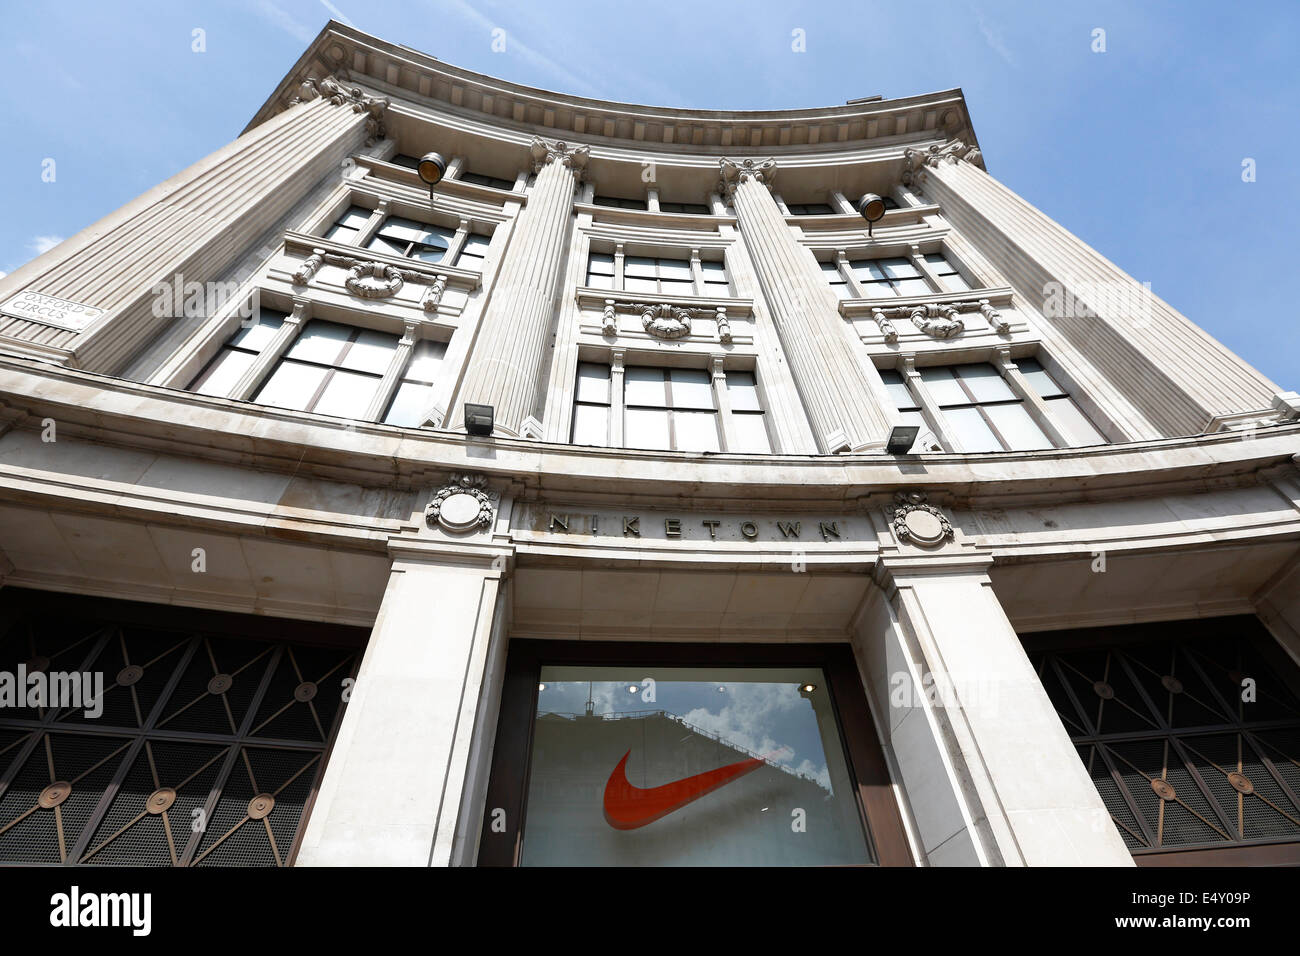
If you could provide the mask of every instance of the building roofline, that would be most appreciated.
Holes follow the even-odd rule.
[[[636,139],[738,151],[814,143],[852,142],[910,133],[920,138],[953,137],[978,146],[961,88],[890,99],[858,98],[841,105],[777,110],[714,110],[653,106],[597,99],[526,86],[459,67],[403,45],[394,44],[334,20],[329,20],[246,126],[245,133],[290,105],[304,80],[331,75],[411,99],[438,102],[451,109],[532,125],[558,138],[575,135],[590,141]],[[671,131],[684,127],[691,129],[691,140],[675,140]],[[657,132],[657,139],[646,138],[646,126]]]

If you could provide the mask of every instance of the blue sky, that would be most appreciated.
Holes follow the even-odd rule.
[[[59,238],[69,236],[235,137],[330,16],[452,63],[529,85],[616,100],[685,107],[755,109],[829,105],[879,93],[891,98],[960,86],[965,93],[990,172],[1114,261],[1285,388],[1300,388],[1300,319],[1288,285],[1298,261],[1290,226],[1300,210],[1300,89],[1294,44],[1300,33],[1300,3],[927,1],[922,4],[721,2],[612,3],[570,0],[251,0],[91,3],[62,0],[6,9],[0,47],[7,80],[0,88],[0,178],[6,215],[0,225],[0,272],[11,271]],[[193,29],[206,30],[206,53],[191,52]],[[506,30],[505,52],[492,52],[492,29]],[[1256,182],[1242,182],[1242,162],[1255,160]],[[1093,30],[1105,29],[1105,53],[1093,53]],[[55,182],[42,182],[42,162],[55,159]],[[791,50],[796,28],[806,35],[806,52]]]

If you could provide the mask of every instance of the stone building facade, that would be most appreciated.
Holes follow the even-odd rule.
[[[0,281],[0,669],[52,695],[0,698],[0,862],[388,865],[709,862],[1018,866],[1300,861],[1300,397],[1266,378],[987,172],[961,91],[780,112],[669,110],[564,96],[493,79],[331,22],[237,139]],[[52,696],[59,673],[100,675],[105,689],[74,706]],[[466,405],[491,407],[492,434],[466,432]],[[416,168],[434,150],[447,160],[442,180],[429,188]],[[869,225],[854,204],[870,192],[887,208]],[[920,429],[909,451],[886,448],[896,427]]]

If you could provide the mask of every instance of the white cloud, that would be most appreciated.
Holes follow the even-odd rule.
[[[316,37],[316,32],[305,26],[270,0],[257,0],[253,5],[256,12],[266,20],[283,30],[305,45],[310,43]]]
[[[321,4],[330,12],[333,18],[350,27],[355,25],[342,13],[340,9],[328,0],[320,0]]]
[[[64,241],[64,237],[56,235],[44,235],[33,237],[28,243],[28,247],[38,256],[43,254]]]
[[[974,12],[978,20],[979,29],[989,47],[1001,57],[1008,65],[1015,66],[1015,61],[1010,51],[1002,40],[1000,31],[996,26],[987,21],[982,11],[976,8]]]

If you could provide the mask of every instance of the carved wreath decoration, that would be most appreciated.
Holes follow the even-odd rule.
[[[475,522],[476,527],[490,528],[494,519],[494,510],[490,496],[485,492],[486,480],[482,475],[466,475],[453,476],[452,481],[437,492],[426,508],[426,521],[441,523],[441,513],[443,504],[453,495],[464,494],[470,495],[479,502],[479,512]]]
[[[957,309],[950,305],[927,304],[915,307],[911,312],[910,319],[921,332],[935,338],[944,339],[952,337],[964,330],[964,324],[960,318]]]
[[[394,295],[402,288],[404,281],[401,273],[395,266],[374,262],[359,262],[351,267],[345,285],[350,292],[364,298],[375,299],[388,298]]]
[[[642,314],[642,324],[645,331],[654,336],[666,339],[676,339],[691,334],[691,319],[687,309],[663,304],[646,308]]]
[[[936,517],[940,526],[940,534],[937,540],[917,542],[930,545],[953,537],[953,529],[947,517],[937,508],[927,503],[925,494],[920,492],[896,492],[895,497],[895,508],[893,514],[892,529],[897,541],[910,541],[915,537],[907,522],[907,516],[914,512],[925,512]]]

